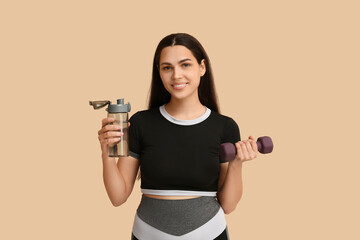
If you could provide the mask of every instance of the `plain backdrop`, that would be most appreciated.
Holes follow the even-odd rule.
[[[243,172],[244,194],[235,211],[226,216],[231,239],[278,239],[360,239],[359,226],[359,142],[360,18],[358,1],[342,0],[258,1],[162,1],[67,1],[0,1],[0,70],[1,90],[0,213],[0,239],[129,239],[135,212],[140,200],[140,181],[136,182],[132,195],[124,205],[116,208],[111,205],[103,185],[101,155],[97,133],[106,114],[104,110],[94,111],[87,101],[123,98],[132,104],[132,113],[146,108],[150,82],[153,55],[158,42],[166,35],[178,32],[186,32],[196,37],[203,45],[211,60],[222,114],[232,117],[239,125],[242,137],[267,135],[272,137],[275,145],[274,152],[244,164]]]

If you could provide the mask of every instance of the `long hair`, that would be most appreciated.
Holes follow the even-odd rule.
[[[198,93],[200,102],[207,107],[213,111],[219,112],[218,100],[216,94],[214,82],[210,61],[204,49],[198,40],[192,36],[188,34],[184,33],[175,33],[177,34],[172,34],[165,37],[160,41],[156,49],[153,61],[152,77],[148,107],[147,109],[156,108],[170,102],[171,96],[164,86],[160,77],[159,68],[159,63],[161,51],[166,47],[178,45],[182,45],[191,51],[199,65],[204,58],[206,70],[205,74],[201,77],[200,82],[198,89]]]

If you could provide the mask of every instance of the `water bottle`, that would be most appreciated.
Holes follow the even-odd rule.
[[[110,124],[121,125],[121,130],[120,130],[123,134],[120,141],[109,145],[109,157],[124,157],[129,156],[129,150],[128,127],[128,114],[131,109],[130,103],[124,104],[124,99],[117,99],[117,104],[111,104],[111,102],[107,100],[103,101],[90,101],[90,105],[92,105],[94,109],[98,109],[104,107],[108,104],[107,112],[108,110],[108,117],[114,118],[116,120]]]

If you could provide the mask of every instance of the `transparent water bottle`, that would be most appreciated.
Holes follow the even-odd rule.
[[[116,120],[110,124],[120,125],[122,130],[120,130],[123,134],[119,142],[115,143],[109,145],[109,157],[124,157],[129,156],[129,148],[128,125],[128,114],[131,109],[130,103],[124,104],[124,99],[118,99],[116,104],[111,104],[111,102],[107,100],[103,101],[90,101],[90,105],[93,105],[94,109],[98,109],[108,105],[107,112],[108,110],[108,117],[114,118]]]

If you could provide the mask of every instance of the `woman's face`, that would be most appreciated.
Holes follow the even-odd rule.
[[[181,99],[196,97],[198,98],[198,92],[197,90],[200,83],[200,77],[204,75],[206,70],[204,60],[199,64],[189,49],[181,45],[176,45],[174,46],[166,47],[161,51],[159,63],[159,72],[164,86],[167,91],[171,94],[172,98]]]

